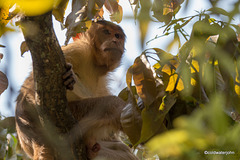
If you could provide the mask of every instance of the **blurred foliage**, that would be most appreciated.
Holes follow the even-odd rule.
[[[126,81],[129,88],[122,91],[119,96],[130,103],[133,109],[122,113],[121,120],[124,131],[128,135],[131,142],[141,156],[145,158],[158,159],[150,156],[154,155],[162,159],[240,159],[239,146],[240,97],[239,68],[240,43],[237,38],[240,33],[240,28],[237,24],[233,24],[233,17],[240,14],[239,9],[239,1],[234,2],[232,11],[230,12],[218,7],[218,1],[211,1],[212,8],[198,12],[194,15],[185,17],[177,18],[175,16],[181,7],[182,1],[155,0],[153,3],[139,0],[131,3],[134,9],[134,14],[138,14],[135,18],[140,22],[141,36],[143,44],[147,32],[146,25],[155,20],[166,23],[160,28],[164,28],[162,36],[157,36],[152,40],[172,34],[174,34],[174,38],[168,47],[171,48],[177,43],[179,48],[179,53],[175,56],[159,48],[146,49],[135,61],[128,71]],[[193,23],[192,30],[189,34],[185,29],[186,26]],[[153,66],[154,70],[149,63],[150,59],[156,62]],[[182,38],[186,41],[181,47],[180,41]],[[130,130],[131,127],[136,129],[136,124],[138,132]],[[145,149],[142,149],[142,144],[146,144]],[[225,15],[225,21],[220,18]],[[135,86],[132,86],[132,79],[133,79]],[[137,89],[133,93],[133,87]],[[188,1],[184,4],[188,5]]]
[[[52,11],[53,14],[56,20],[62,23],[63,28],[67,28],[66,39],[66,45],[71,37],[75,37],[78,33],[86,31],[89,26],[89,22],[93,19],[99,18],[103,18],[103,12],[104,14],[103,6],[105,6],[106,10],[110,13],[110,17],[111,21],[115,21],[120,24],[123,14],[122,7],[118,4],[119,0],[95,0],[91,1],[85,0],[72,0],[72,10],[70,14],[66,16],[66,21],[65,18],[65,13],[69,0],[10,0],[6,1],[2,0],[0,2],[0,36],[7,31],[4,30],[9,29],[4,26],[8,23],[8,21],[17,15],[35,16],[43,14],[47,12]],[[9,9],[13,10],[9,14]]]
[[[22,151],[18,143],[17,137],[15,133],[16,132],[15,127],[15,119],[14,117],[10,117],[4,118],[5,117],[0,117],[1,121],[0,119],[0,159],[3,160],[30,160],[26,156]]]
[[[164,30],[160,36],[156,35],[152,40],[173,34],[174,38],[166,49],[170,50],[176,43],[180,52],[175,56],[157,47],[144,50],[127,72],[126,81],[128,87],[121,92],[119,96],[130,103],[124,109],[121,115],[121,121],[123,128],[129,139],[128,144],[135,147],[137,155],[142,159],[173,159],[182,160],[193,159],[197,160],[204,159],[239,159],[240,106],[240,46],[237,36],[240,32],[240,27],[234,23],[234,17],[239,15],[239,9],[240,1],[233,1],[231,11],[220,8],[218,0],[208,0],[211,5],[209,9],[201,11],[196,11],[196,15],[177,18],[179,10],[189,6],[189,0],[129,0],[135,20],[139,22],[141,43],[143,47],[150,22],[159,22]],[[0,36],[11,30],[7,25],[16,14],[24,14],[28,16],[43,14],[51,10],[56,19],[67,29],[66,44],[72,36],[77,38],[77,34],[86,30],[89,26],[91,20],[103,17],[103,6],[109,11],[111,20],[120,23],[123,17],[123,12],[118,0],[96,0],[92,1],[82,0],[72,0],[72,12],[65,17],[65,13],[69,0],[38,0],[34,1],[24,0],[0,0]],[[0,159],[25,159],[18,149],[17,141],[10,125],[12,120],[4,118],[4,122],[0,123]],[[11,12],[8,11],[16,3],[16,9]],[[192,27],[191,34],[185,27]],[[26,51],[27,47],[22,46],[22,52]],[[152,66],[150,59],[156,62]],[[182,38],[186,43],[181,45]],[[131,85],[133,80],[135,85]]]

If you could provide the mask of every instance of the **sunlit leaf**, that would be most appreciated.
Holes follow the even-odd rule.
[[[1,27],[6,25],[9,21],[10,20],[7,20],[9,12],[9,6],[4,7],[6,8],[0,8],[0,25]]]
[[[194,73],[199,72],[199,65],[198,61],[194,60],[192,60],[191,63],[191,73]]]
[[[151,152],[156,154],[156,153],[160,155],[160,157],[165,158],[169,157],[170,156],[178,156],[182,153],[182,149],[180,145],[178,144],[184,143],[188,138],[188,134],[186,131],[182,130],[172,130],[174,131],[169,131],[159,136],[157,136],[150,140],[147,144],[147,146]]]
[[[164,3],[160,0],[154,0],[152,9],[153,13],[153,17],[155,17],[158,21],[163,22],[166,24],[167,24],[171,21],[172,17],[173,16],[169,14],[165,15],[163,14],[164,10],[163,12],[164,8]]]
[[[190,130],[182,129],[174,129],[176,130],[171,130],[155,137],[150,140],[147,144],[148,149],[149,147],[150,153],[157,153],[160,157],[161,158],[165,158],[169,157],[180,158],[184,153],[188,153],[190,150],[203,149],[207,147],[208,143],[208,139],[205,139],[205,135],[200,133],[198,133],[193,130],[189,129]]]
[[[235,81],[236,83],[234,89],[237,95],[240,97],[240,76],[237,68],[236,70],[236,76]]]
[[[181,78],[177,78],[180,77],[176,74],[172,74],[174,75],[170,76],[169,82],[167,86],[166,91],[172,92],[173,90],[174,92],[175,87],[178,91],[182,91],[184,89],[183,80],[182,82]]]
[[[104,7],[105,5],[106,9],[110,12],[110,17],[111,21],[117,21],[115,22],[120,23],[122,19],[123,13],[122,7],[119,5],[117,0],[105,0]]]
[[[193,153],[194,150],[198,150],[198,153],[209,149],[209,147],[211,151],[213,146],[218,147],[224,150],[228,148],[226,145],[232,135],[232,131],[228,131],[229,123],[226,115],[223,110],[224,105],[225,103],[225,99],[222,94],[217,94],[212,97],[210,102],[207,106],[202,109],[199,109],[190,116],[186,116],[178,118],[174,122],[174,126],[177,128],[154,137],[147,143],[147,147],[149,148],[151,153],[156,153],[162,158],[166,158],[173,157],[177,158],[184,157],[185,153]],[[225,133],[229,133],[230,137],[229,135],[226,140]],[[236,130],[235,134],[240,132]],[[204,157],[198,157],[201,159]],[[224,139],[224,141],[219,141],[222,140]]]
[[[69,0],[61,0],[61,1],[53,10],[53,12],[52,12],[56,20],[60,21],[62,24],[64,20],[65,9],[66,10]]]
[[[2,5],[1,7],[0,5],[0,37],[7,31],[6,27],[5,27],[9,21],[7,18],[8,18],[9,12],[9,8],[10,4],[8,2],[4,2]]]
[[[133,75],[132,70],[133,66],[129,67],[129,68],[126,75],[126,80],[127,86],[131,92],[132,78]]]
[[[153,65],[153,68],[156,70],[160,69],[161,65],[158,63],[157,63]]]
[[[86,31],[86,30],[88,26],[86,22],[93,19],[95,16],[99,16],[98,13],[102,7],[104,3],[104,1],[85,1],[73,0],[72,3],[72,9],[71,13],[67,16],[65,24],[65,27],[68,29],[66,34],[67,36],[65,43],[66,45],[72,36],[73,37],[74,37],[79,33]]]
[[[178,95],[174,94],[167,94],[163,97],[162,102],[159,108],[159,109],[163,114],[167,114],[171,108],[176,102],[176,96]]]
[[[0,95],[7,89],[8,85],[8,79],[6,75],[2,72],[0,70]]]
[[[191,84],[192,86],[196,86],[197,82],[194,78],[191,78]]]
[[[104,13],[103,7],[102,7],[97,14],[96,17],[103,17]]]
[[[118,6],[118,11],[117,11],[110,15],[111,22],[112,21],[117,21],[115,22],[120,23],[122,20],[123,14],[123,10],[121,6],[119,4]]]
[[[154,69],[151,67],[148,61],[144,55],[139,56],[141,57],[136,58],[134,63],[132,67],[133,79],[136,86],[137,92],[143,101],[145,105],[149,105],[155,100],[157,93],[156,89],[155,74],[154,76],[155,72]]]
[[[183,0],[164,0],[166,1],[158,0],[154,0],[152,9],[153,13],[153,17],[154,17],[160,21],[161,22],[165,22],[163,23],[168,24],[171,20],[173,15],[174,15],[179,11],[181,3],[183,3]]]
[[[60,0],[28,0],[13,0],[14,3],[16,3],[16,6],[19,10],[21,12],[28,16],[34,16],[43,14],[51,10],[55,7],[60,3]]]
[[[208,19],[209,23],[215,22],[217,20],[213,18],[209,18],[211,19]]]
[[[170,76],[175,73],[177,66],[178,68],[179,63],[175,60],[169,60],[169,63],[164,65],[162,69],[162,72],[164,72],[168,74]]]

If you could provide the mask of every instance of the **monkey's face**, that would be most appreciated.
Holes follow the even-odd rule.
[[[119,26],[107,21],[100,21],[102,22],[93,23],[92,28],[95,28],[93,37],[94,43],[96,50],[95,54],[94,55],[95,60],[98,66],[105,67],[106,67],[109,72],[119,66],[120,61],[124,51],[125,34]]]

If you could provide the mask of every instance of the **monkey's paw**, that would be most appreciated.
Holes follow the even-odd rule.
[[[72,90],[73,90],[74,85],[76,82],[75,78],[74,77],[74,73],[72,69],[72,65],[69,63],[67,63],[66,66],[66,71],[63,76],[64,84],[65,85],[67,89]]]

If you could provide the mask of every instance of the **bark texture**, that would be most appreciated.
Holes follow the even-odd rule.
[[[43,15],[31,17],[23,17],[20,24],[22,28],[25,40],[31,52],[32,59],[33,63],[33,70],[35,85],[36,93],[35,97],[37,104],[36,104],[39,115],[40,120],[43,127],[46,131],[45,137],[49,139],[52,143],[52,145],[55,149],[56,159],[87,159],[86,157],[85,146],[80,138],[75,138],[78,136],[70,136],[70,130],[77,130],[75,125],[77,122],[73,117],[71,113],[67,108],[66,89],[63,85],[62,75],[66,71],[65,66],[65,62],[63,54],[53,29],[52,18],[52,14],[53,13],[49,12]],[[69,140],[71,137],[75,139]],[[69,152],[67,153],[67,149]]]

